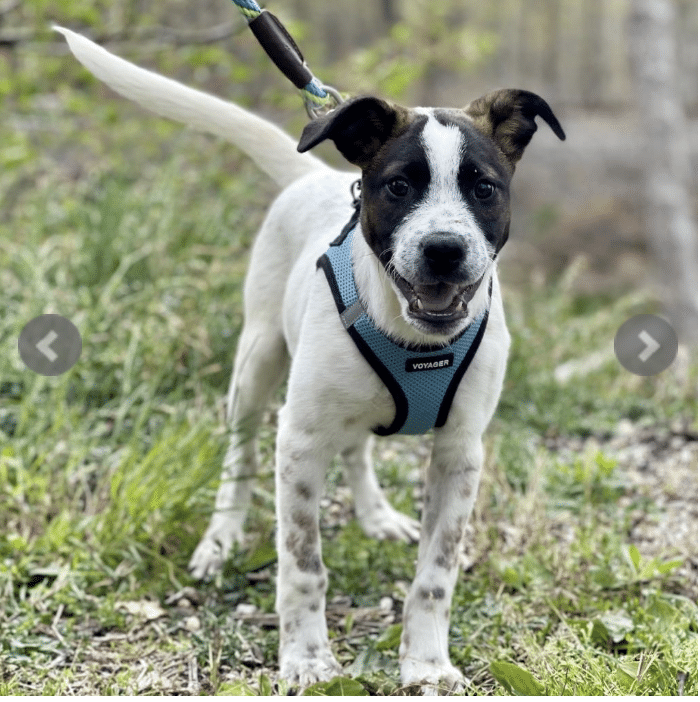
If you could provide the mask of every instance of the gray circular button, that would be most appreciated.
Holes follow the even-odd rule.
[[[622,366],[627,370],[637,375],[644,376],[656,375],[669,367],[677,355],[678,347],[677,335],[671,325],[663,319],[655,315],[643,314],[629,319],[620,327],[615,337],[614,344],[615,353]]]
[[[71,321],[59,315],[53,314],[46,314],[33,319],[26,324],[19,336],[18,347],[20,356],[25,365],[31,370],[41,375],[50,376],[60,375],[70,369],[79,359],[82,349],[82,341],[79,331]]]

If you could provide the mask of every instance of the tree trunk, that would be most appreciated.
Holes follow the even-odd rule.
[[[642,128],[642,144],[645,179],[646,226],[650,248],[656,257],[657,275],[669,316],[681,340],[692,345],[697,343],[698,322],[697,225],[693,218],[690,194],[691,160],[688,129],[678,85],[675,3],[670,0],[633,0],[629,27],[632,65]]]

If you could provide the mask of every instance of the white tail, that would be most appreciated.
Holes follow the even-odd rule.
[[[108,52],[103,48],[79,34],[55,25],[53,28],[64,35],[73,54],[88,70],[118,93],[160,115],[186,124],[196,129],[219,136],[234,144],[254,160],[259,167],[282,187],[316,169],[325,167],[322,161],[307,153],[297,153],[295,140],[275,125],[233,104],[137,66]]]

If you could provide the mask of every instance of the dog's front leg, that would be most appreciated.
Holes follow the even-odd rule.
[[[449,661],[448,640],[451,600],[458,572],[460,548],[465,527],[475,501],[480,475],[483,454],[480,436],[470,436],[465,444],[464,435],[458,438],[458,432],[436,432],[432,458],[427,474],[425,504],[423,514],[416,576],[404,604],[404,625],[400,651],[402,684],[423,684],[425,692],[433,693],[437,690],[448,691],[463,683],[463,675]]]
[[[280,427],[277,440],[276,483],[277,539],[278,564],[277,609],[280,619],[280,673],[283,678],[303,688],[317,681],[330,679],[339,674],[341,670],[330,649],[325,614],[326,569],[322,562],[319,526],[319,505],[325,473],[334,451],[329,447],[319,445],[319,433],[311,431],[306,426],[295,426],[290,416],[292,412],[286,407],[280,412]]]

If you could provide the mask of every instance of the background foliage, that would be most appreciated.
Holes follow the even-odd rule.
[[[185,564],[208,521],[226,439],[222,402],[241,319],[241,288],[248,249],[274,191],[255,167],[226,145],[151,116],[112,95],[77,64],[50,28],[52,22],[83,30],[131,60],[268,114],[297,134],[306,120],[297,97],[271,66],[227,2],[198,2],[0,2],[0,235],[0,549],[0,691],[4,694],[261,694],[285,690],[276,683],[272,467],[275,418],[271,412],[261,437],[263,467],[248,528],[250,538],[215,584],[194,583]],[[509,2],[511,26],[493,3],[378,3],[350,13],[350,4],[274,3],[319,75],[344,90],[374,90],[408,101],[460,95],[517,67],[532,88],[547,80],[571,140],[557,153],[538,134],[516,179],[513,252],[503,265],[513,350],[502,402],[487,440],[487,464],[453,610],[451,656],[472,680],[472,693],[623,694],[697,694],[697,439],[696,368],[686,355],[659,377],[642,379],[622,371],[608,349],[615,330],[631,314],[659,309],[654,294],[639,284],[648,263],[633,205],[636,170],[603,140],[578,151],[582,107],[596,107],[596,119],[619,125],[617,112],[632,110],[628,93],[608,89],[625,84],[621,65],[605,71],[587,101],[575,89],[574,56],[594,55],[600,17],[624,21],[624,3],[535,2]],[[397,653],[402,600],[412,575],[415,546],[366,540],[354,521],[348,492],[334,464],[323,514],[324,556],[330,571],[329,620],[335,649],[351,680],[321,688],[325,694],[398,692]],[[48,379],[29,372],[18,358],[16,340],[26,321],[47,311],[62,314],[79,326],[85,348],[80,362],[64,376]],[[378,470],[391,500],[399,508],[418,515],[427,445],[422,439],[377,443]],[[558,17],[559,42],[589,22],[554,75],[546,53],[553,50],[538,22]],[[562,160],[576,161],[583,175],[562,169]]]

